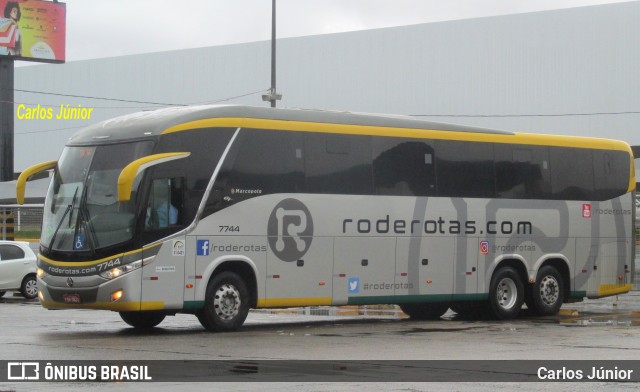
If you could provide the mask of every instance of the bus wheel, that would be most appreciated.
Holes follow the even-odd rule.
[[[150,329],[156,326],[162,322],[166,316],[165,314],[157,312],[137,312],[121,312],[119,313],[123,321],[129,325],[137,329]]]
[[[557,314],[564,301],[564,290],[562,277],[556,268],[548,265],[541,268],[538,272],[535,283],[532,287],[531,294],[531,298],[528,302],[535,314],[544,316]]]
[[[436,320],[446,313],[449,307],[449,303],[407,303],[405,304],[399,304],[401,309],[405,314],[409,315],[411,319],[416,320]]]
[[[489,295],[489,305],[492,315],[498,319],[513,319],[517,317],[524,301],[524,287],[519,275],[512,267],[505,267],[497,270],[491,279]]]
[[[207,287],[204,308],[196,315],[204,328],[210,331],[221,332],[225,332],[237,330],[244,322],[248,314],[249,308],[249,293],[246,285],[243,279],[237,274],[232,272],[227,271],[221,273],[213,278],[209,283]]]

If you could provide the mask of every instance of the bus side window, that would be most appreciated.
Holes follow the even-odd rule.
[[[375,194],[380,195],[403,196],[436,196],[435,156],[432,141],[416,139],[390,138],[374,138],[372,147]]]
[[[145,230],[150,231],[162,229],[181,224],[181,214],[183,207],[183,200],[184,178],[164,178],[153,180],[147,204],[145,219]]]

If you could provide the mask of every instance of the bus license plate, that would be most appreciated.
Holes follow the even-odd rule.
[[[74,304],[80,304],[81,302],[80,295],[78,294],[64,294],[63,297],[65,303]]]

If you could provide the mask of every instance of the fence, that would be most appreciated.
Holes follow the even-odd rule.
[[[0,239],[36,239],[40,237],[40,232],[42,223],[43,209],[43,204],[26,204],[24,205],[0,205],[0,222],[1,228]]]

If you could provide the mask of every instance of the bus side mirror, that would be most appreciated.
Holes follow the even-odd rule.
[[[26,187],[26,183],[30,177],[38,173],[55,168],[57,161],[48,161],[46,162],[40,163],[32,166],[26,169],[20,174],[16,183],[16,199],[17,203],[21,205],[24,204],[24,198]]]
[[[190,152],[178,152],[174,153],[163,153],[146,156],[129,163],[121,172],[118,178],[117,185],[117,190],[118,202],[124,202],[129,201],[131,197],[132,187],[135,180],[136,176],[148,168],[162,163],[184,158],[190,156]]]

